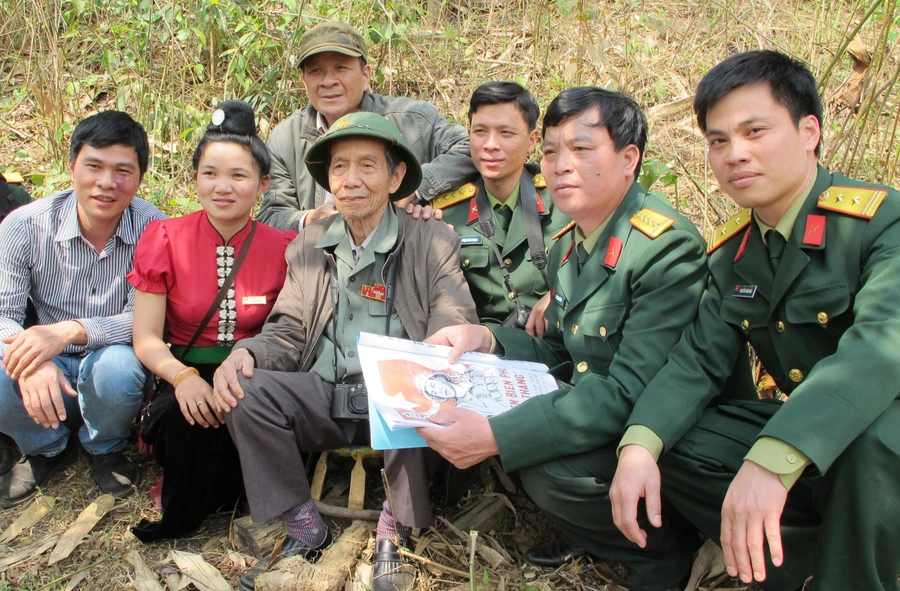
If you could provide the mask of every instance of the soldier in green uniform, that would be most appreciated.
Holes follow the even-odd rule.
[[[432,203],[433,208],[443,210],[443,221],[452,225],[461,237],[460,262],[474,299],[481,322],[524,327],[531,309],[548,290],[546,271],[546,254],[555,236],[571,221],[555,207],[546,190],[546,184],[537,165],[526,164],[525,160],[534,149],[539,135],[536,125],[539,114],[538,103],[527,89],[513,82],[492,81],[479,86],[471,96],[468,115],[470,148],[479,176],[476,180],[438,197]]]
[[[30,203],[32,199],[23,185],[24,180],[20,175],[8,172],[0,174],[0,222],[4,219],[9,213],[18,207]],[[10,471],[20,455],[18,449],[13,440],[0,432],[0,476]],[[34,323],[34,311],[29,301],[26,323],[30,320]]]
[[[722,543],[728,572],[746,582],[763,580],[765,589],[798,590],[810,574],[814,591],[899,589],[900,553],[900,352],[900,310],[895,304],[900,282],[900,193],[887,187],[859,182],[821,168],[818,163],[822,111],[815,80],[803,64],[772,50],[734,55],[712,69],[697,87],[694,109],[709,146],[709,162],[722,188],[745,210],[718,228],[709,241],[709,281],[696,320],[634,407],[621,448],[620,462],[611,494],[616,522],[629,538],[642,545],[647,535],[634,519],[642,496],[653,523],[660,523],[659,492],[709,537]],[[747,341],[782,390],[789,400],[736,401],[722,384]]]
[[[455,326],[437,332],[428,342],[453,346],[448,360],[454,362],[464,350],[492,351],[509,358],[535,360],[556,368],[556,377],[571,375],[572,385],[532,400],[488,420],[468,410],[440,411],[434,420],[448,427],[419,429],[431,447],[461,468],[498,454],[506,471],[519,471],[526,491],[563,531],[565,540],[529,549],[525,558],[535,565],[553,567],[584,554],[622,562],[631,567],[631,588],[638,591],[682,590],[691,567],[698,536],[672,519],[654,533],[646,549],[638,549],[620,534],[612,521],[608,493],[616,465],[616,447],[633,406],[695,314],[706,279],[704,242],[692,223],[662,201],[646,193],[636,181],[646,140],[647,122],[636,103],[624,95],[592,86],[565,90],[551,102],[544,120],[541,168],[555,205],[575,221],[575,228],[561,236],[551,249],[548,267],[552,300],[545,315],[550,325],[541,340],[515,328],[487,325]]]

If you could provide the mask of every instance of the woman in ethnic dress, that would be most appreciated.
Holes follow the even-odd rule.
[[[252,109],[242,101],[226,101],[219,106],[193,156],[194,177],[201,210],[186,216],[150,223],[143,234],[135,251],[134,270],[126,277],[136,289],[133,336],[135,353],[144,365],[162,380],[148,412],[144,439],[163,468],[162,501],[163,516],[160,522],[143,521],[131,531],[144,542],[180,537],[200,526],[207,515],[220,510],[232,510],[244,493],[239,458],[224,421],[224,415],[214,404],[211,384],[213,375],[236,341],[259,333],[286,278],[285,249],[297,233],[280,231],[251,220],[251,209],[269,185],[270,155],[257,133]]]

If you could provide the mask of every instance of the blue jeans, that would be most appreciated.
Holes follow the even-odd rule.
[[[130,425],[138,414],[146,388],[149,384],[148,374],[135,355],[132,348],[126,345],[111,345],[91,352],[83,357],[59,355],[53,359],[78,394],[75,398],[62,393],[67,419],[56,428],[46,428],[34,422],[25,409],[17,381],[12,380],[4,373],[0,371],[0,432],[13,437],[24,455],[56,456],[65,449],[72,428],[81,423],[78,429],[79,438],[84,450],[93,455],[113,453],[123,449],[130,432]]]

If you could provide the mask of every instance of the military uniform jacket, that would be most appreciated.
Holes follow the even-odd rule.
[[[515,306],[508,296],[509,292],[504,282],[497,259],[489,239],[485,236],[479,223],[475,197],[475,183],[470,183],[434,200],[433,205],[443,210],[443,221],[451,225],[461,238],[459,261],[475,301],[480,321],[487,323],[501,323],[515,310]],[[495,238],[509,272],[521,304],[530,308],[549,290],[540,272],[533,264],[527,241],[524,213],[521,203],[517,203],[507,230],[496,229]],[[537,177],[538,210],[545,248],[549,249],[553,243],[553,237],[571,221],[553,205],[541,177]],[[535,174],[540,171],[538,165],[527,165],[530,173]],[[441,202],[446,199],[448,206],[442,206]]]
[[[490,420],[504,467],[509,471],[594,449],[618,441],[637,398],[664,363],[667,355],[694,317],[706,278],[704,242],[692,223],[635,183],[613,215],[579,273],[573,232],[565,234],[552,248],[548,265],[552,299],[546,314],[550,326],[542,339],[534,338],[519,330],[501,327],[491,328],[508,358],[540,361],[552,367],[569,362],[573,365],[572,387],[541,396]]]
[[[360,105],[360,111],[377,113],[392,121],[400,129],[406,143],[422,166],[423,179],[419,189],[421,199],[429,201],[439,194],[459,186],[476,176],[476,170],[470,156],[469,141],[465,129],[458,124],[452,124],[442,117],[434,106],[424,101],[386,96],[365,92]],[[272,157],[271,182],[262,202],[258,217],[259,221],[282,230],[297,229],[304,210],[313,209],[323,203],[325,193],[308,172],[304,160],[307,151],[320,135],[317,126],[317,111],[309,104],[275,127],[267,142]]]
[[[846,447],[896,400],[900,387],[900,310],[897,304],[900,287],[900,194],[886,187],[861,183],[820,168],[811,192],[801,209],[777,269],[773,274],[766,246],[749,209],[716,230],[720,236],[709,239],[712,246],[726,239],[709,257],[709,285],[703,296],[697,319],[635,407],[628,424],[642,424],[655,432],[669,450],[699,417],[705,406],[719,393],[743,343],[749,342],[780,388],[791,396],[787,402],[768,409],[723,405],[723,412],[738,414],[753,412],[768,419],[759,435],[783,440],[808,456],[820,474],[825,472]]]

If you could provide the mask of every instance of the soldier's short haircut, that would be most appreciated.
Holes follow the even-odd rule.
[[[120,145],[133,148],[136,152],[141,178],[145,173],[148,167],[149,155],[149,146],[148,137],[143,127],[126,113],[109,109],[86,118],[77,125],[71,139],[69,156],[72,163],[76,161],[78,155],[84,145],[99,149],[115,145]]]
[[[525,88],[517,83],[505,81],[493,81],[482,84],[474,91],[469,103],[468,118],[470,124],[475,113],[484,106],[500,104],[513,103],[527,124],[529,130],[535,130],[540,112],[538,104],[532,94]]]
[[[765,83],[769,85],[774,101],[788,110],[794,123],[799,126],[800,119],[811,114],[822,124],[822,106],[815,79],[805,64],[782,53],[771,50],[760,50],[736,54],[715,65],[703,78],[697,88],[693,106],[700,129],[706,134],[707,128],[707,115],[726,95],[743,86]],[[817,157],[820,153],[821,139],[815,150]]]
[[[613,141],[616,152],[620,151],[630,145],[635,145],[639,151],[639,157],[635,171],[635,176],[639,173],[646,144],[648,126],[646,118],[639,106],[632,98],[622,93],[591,86],[581,86],[565,90],[555,97],[548,107],[543,120],[542,136],[546,136],[546,132],[549,127],[556,127],[593,109],[599,110],[600,118],[593,126],[605,128]]]

